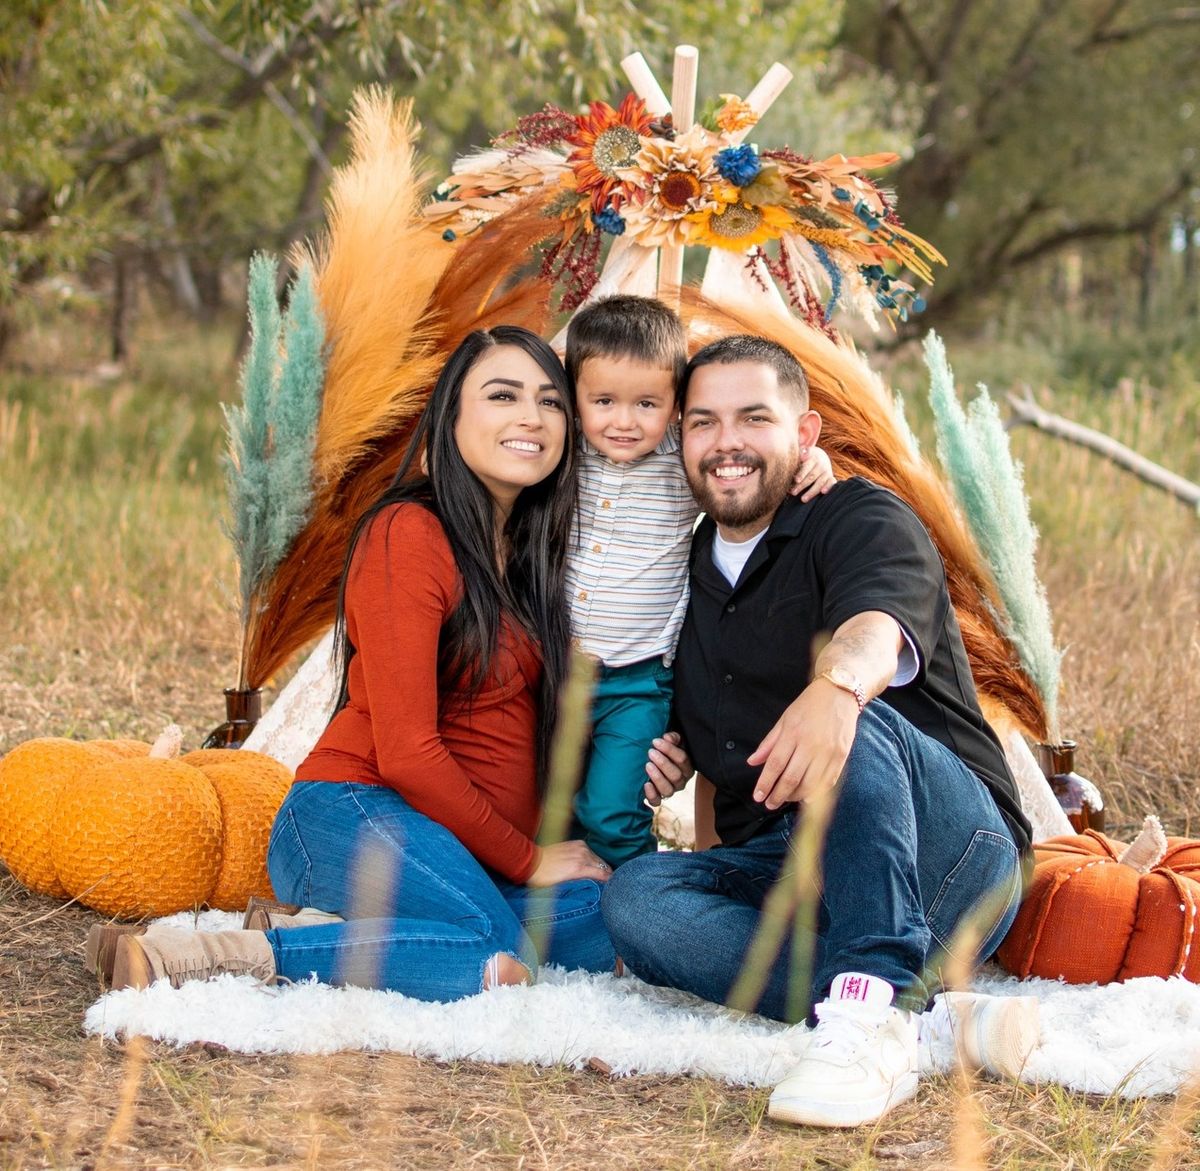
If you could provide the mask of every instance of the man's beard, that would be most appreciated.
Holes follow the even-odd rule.
[[[748,455],[731,460],[727,457],[713,456],[701,461],[696,475],[687,470],[689,485],[701,509],[719,524],[729,528],[742,528],[773,515],[789,493],[799,461],[799,453],[797,449],[795,461],[780,460],[768,465],[761,457]],[[727,499],[720,495],[709,474],[713,466],[732,464],[757,469],[759,476],[759,487],[750,497],[743,499]]]

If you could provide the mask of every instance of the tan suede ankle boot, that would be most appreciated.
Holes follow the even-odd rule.
[[[345,922],[341,916],[314,908],[282,903],[255,896],[249,900],[242,925],[243,930],[254,930],[265,931],[273,929],[320,925]]]
[[[118,941],[125,935],[144,935],[147,930],[146,924],[111,923],[95,924],[90,928],[85,946],[84,958],[87,969],[101,977],[106,984],[111,984],[113,969]]]
[[[220,974],[250,974],[266,982],[273,982],[276,976],[274,952],[261,931],[192,932],[161,928],[140,936],[127,934],[118,939],[111,986],[114,990],[127,987],[143,988],[164,979],[177,988],[187,981],[207,979]]]

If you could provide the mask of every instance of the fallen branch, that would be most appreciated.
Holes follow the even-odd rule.
[[[1099,454],[1147,482],[1168,492],[1200,513],[1200,486],[1162,467],[1105,434],[1045,410],[1037,405],[1029,395],[1022,397],[1010,391],[1006,397],[1014,416],[1008,427],[1028,424],[1057,437],[1075,443]]]

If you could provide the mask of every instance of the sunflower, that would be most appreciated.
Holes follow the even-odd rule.
[[[581,195],[591,196],[591,211],[600,215],[609,203],[617,210],[626,197],[626,185],[618,171],[632,166],[642,144],[641,137],[649,132],[651,119],[642,100],[630,93],[615,110],[605,102],[593,102],[588,114],[576,117],[578,130],[565,140],[575,148],[567,160],[575,174],[577,189]]]
[[[780,237],[794,226],[792,218],[784,208],[772,205],[758,206],[739,201],[720,206],[687,216],[690,233],[687,243],[713,248],[717,247],[740,252]]]
[[[673,141],[657,138],[644,139],[634,167],[622,174],[638,190],[631,206],[624,213],[630,236],[647,248],[688,243],[690,233],[687,218],[714,210],[737,200],[737,189],[722,178],[715,161],[717,150],[702,127],[696,126],[686,134],[676,137]]]

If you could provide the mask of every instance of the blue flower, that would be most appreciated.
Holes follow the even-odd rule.
[[[715,159],[719,172],[725,180],[739,187],[743,187],[751,183],[760,173],[761,163],[752,146],[748,145],[724,148],[716,154]]]
[[[617,211],[609,204],[599,213],[592,212],[592,221],[599,229],[615,236],[620,236],[626,231],[626,223]]]

